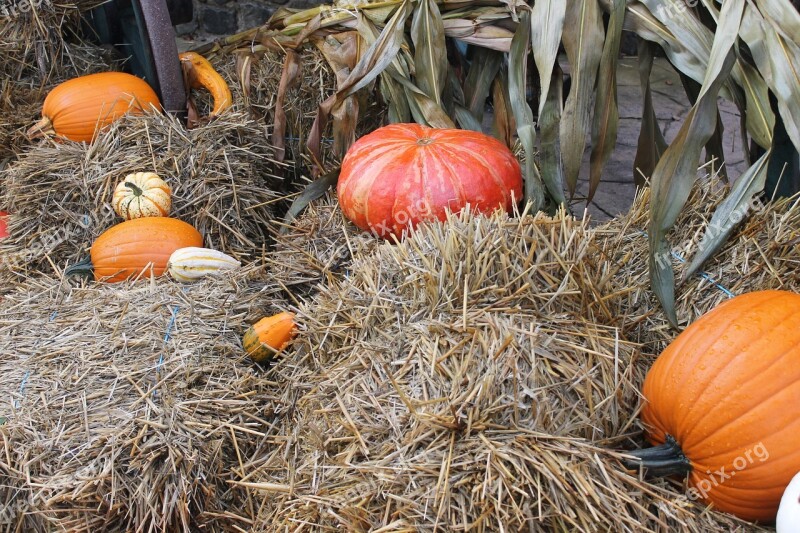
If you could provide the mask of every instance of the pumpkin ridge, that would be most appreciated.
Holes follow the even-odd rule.
[[[383,159],[391,160],[395,157],[389,149],[359,163],[354,168],[361,177],[360,180],[349,180],[343,184],[341,190],[336,192],[340,195],[347,195],[350,189],[357,186],[364,191],[364,201],[361,207],[359,218],[363,220],[365,224],[372,228],[373,226],[369,220],[369,197],[372,193],[375,182],[380,176],[382,172],[367,172],[363,170],[361,165],[368,162],[372,166],[376,168],[385,169],[387,165],[385,161],[379,168],[378,163]],[[353,206],[348,204],[348,210]]]
[[[739,417],[730,419],[724,424],[712,432],[705,435],[702,440],[688,444],[684,441],[684,452],[688,452],[688,450],[700,445],[726,427],[751,411],[758,408],[759,404],[763,403],[774,395],[781,392],[786,389],[772,390],[768,397],[760,397],[760,401],[746,411],[739,413]],[[800,346],[800,339],[791,346],[780,354],[774,356],[773,360],[759,372],[764,372],[782,360],[793,351]],[[716,403],[713,409],[707,410],[703,416],[694,422],[695,427],[702,425],[702,422],[714,414],[724,404]],[[794,311],[774,325],[776,327],[793,319],[800,315],[800,311]],[[725,365],[720,370],[720,372],[735,362],[737,362],[744,355],[740,355],[736,357],[729,358]],[[749,384],[745,382],[740,384],[729,391],[729,396]],[[716,379],[713,375],[710,383]],[[769,343],[768,339],[761,339]],[[731,351],[736,351],[732,347]]]
[[[384,223],[391,227],[391,233],[395,232],[395,227],[397,223],[396,216],[399,200],[404,199],[409,180],[414,175],[406,170],[399,177],[404,181],[399,183],[395,179],[394,186],[394,201],[390,210],[388,224],[382,220],[377,224],[370,221],[369,210],[371,202],[370,197],[373,191],[375,181],[380,177],[380,172],[375,172],[369,187],[369,191],[365,198],[363,214],[366,222],[370,228],[380,228]],[[413,157],[413,161],[417,162],[419,155],[422,151],[416,143],[411,143],[406,148],[402,155],[402,159]],[[420,181],[424,179],[424,161],[420,166],[415,168],[418,172]],[[395,154],[389,154],[389,157],[393,160],[401,158]],[[406,188],[402,187],[405,182]],[[385,165],[380,169],[385,169]],[[398,186],[401,187],[398,191]]]
[[[735,418],[730,419],[712,432],[706,434],[702,439],[692,444],[690,448],[699,447],[709,439],[736,422],[743,417],[762,406],[762,404],[785,392],[789,388],[791,388],[793,384],[797,384],[800,380],[800,378],[791,383],[786,387],[776,390],[771,391],[768,396],[760,396],[753,406],[742,412]],[[712,455],[698,456],[699,459],[706,459],[714,457],[733,451],[732,449],[728,449],[723,452],[717,452]],[[704,420],[713,411],[709,410],[703,418]],[[795,349],[800,345],[800,341],[792,347]],[[756,437],[753,441],[763,440]],[[690,453],[687,448],[683,451]],[[747,385],[746,383],[739,386],[742,387]],[[786,355],[784,354],[781,359]]]
[[[456,199],[457,203],[461,203],[466,196],[466,192],[456,170],[456,168],[448,162],[446,157],[443,157],[443,152],[448,152],[451,156],[454,151],[449,149],[453,147],[444,143],[437,143],[437,150],[429,150],[430,157],[436,161],[440,165],[450,172],[446,174],[457,195]],[[428,205],[433,205],[432,198],[427,197]],[[426,197],[430,188],[425,185]],[[425,178],[427,182],[427,176]]]
[[[680,352],[685,346],[689,346],[695,353],[700,354],[704,353],[717,342],[719,336],[716,332],[721,332],[728,328],[728,323],[720,321],[716,323],[714,331],[704,337],[705,343],[700,347],[693,348],[698,339],[691,337],[684,337],[676,347],[677,353],[666,361],[666,365],[659,371],[664,375],[674,375],[673,367],[682,366],[686,363],[681,361]],[[670,411],[673,416],[682,415],[680,419],[670,417],[667,424],[662,427],[681,428],[687,427],[687,420],[691,415],[694,409],[694,404],[687,409]],[[701,385],[700,389],[705,390],[716,379],[716,375],[730,366],[736,358],[729,358],[715,373],[710,375]],[[657,396],[663,397],[682,392],[685,386],[685,380],[676,389],[666,390],[667,382],[663,381],[660,385]],[[763,306],[772,306],[773,298],[764,296],[757,304],[749,306],[749,310],[756,312]],[[685,442],[685,435],[673,435],[683,446],[692,447]],[[744,340],[730,350],[738,350],[750,341]],[[723,306],[719,306],[712,311],[714,319],[720,314],[719,309]]]
[[[780,461],[773,461],[767,460],[763,462],[752,463],[748,465],[746,470],[749,472],[756,471],[764,467],[769,467],[772,469],[781,461],[785,461],[791,464],[796,464],[792,461],[796,456],[800,455],[800,448],[796,448],[794,451],[786,453],[781,455]]]
[[[458,160],[463,161],[471,159],[479,163],[487,171],[486,173],[491,177],[503,196],[507,195],[509,191],[505,182],[496,174],[495,169],[488,161],[481,157],[475,152],[463,146],[455,144],[450,144],[445,147],[451,150],[451,153],[457,158],[460,151],[462,155]],[[490,209],[495,209],[502,206],[498,205],[496,206],[489,206]],[[484,206],[472,205],[473,209]],[[463,191],[463,184],[459,180],[460,185]],[[502,205],[503,209],[507,206]]]
[[[464,146],[459,144],[453,144],[449,147],[459,150],[462,150],[465,154],[481,164],[485,168],[486,168],[497,186],[501,190],[503,195],[510,195],[510,190],[508,185],[497,172],[497,168],[487,160],[478,152],[474,150],[471,150]],[[514,164],[519,164],[513,156],[508,159]],[[504,149],[508,149],[498,141],[496,142]],[[515,197],[515,201],[521,200],[521,197]]]

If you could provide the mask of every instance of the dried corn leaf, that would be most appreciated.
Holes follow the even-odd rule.
[[[524,173],[525,183],[525,200],[531,204],[534,211],[540,210],[544,205],[545,193],[540,174],[534,160],[536,137],[532,112],[527,102],[525,86],[528,49],[530,45],[530,12],[525,11],[520,17],[520,23],[513,37],[509,57],[509,69],[508,88],[511,108],[515,119],[518,137],[525,151]]]
[[[664,309],[666,315],[672,325],[677,327],[674,296],[675,280],[666,232],[672,227],[686,202],[696,177],[697,167],[701,151],[716,130],[717,110],[716,99],[735,62],[735,55],[731,50],[737,37],[745,0],[730,0],[724,4],[705,79],[697,101],[690,111],[676,138],[663,155],[652,176],[653,200],[651,204],[651,220],[649,226],[649,242],[650,246],[649,267],[652,288]]]
[[[638,51],[638,58],[640,82],[644,99],[641,125],[633,171],[635,184],[641,188],[651,176],[667,146],[658,122],[653,105],[652,92],[650,80],[654,57],[654,44],[647,41],[641,40]]]
[[[566,13],[567,3],[563,0],[537,0],[532,8],[531,23],[531,39],[533,55],[538,71],[541,89],[538,114],[541,118],[548,97],[548,93],[551,78],[561,42],[562,35]]]
[[[570,196],[574,195],[582,162],[587,137],[591,124],[591,107],[603,46],[604,35],[600,11],[596,0],[568,0],[563,36],[563,43],[571,68],[572,83],[562,117],[560,135],[560,139],[566,182]]]
[[[414,46],[415,81],[418,88],[438,105],[443,104],[441,99],[448,71],[444,29],[438,7],[434,0],[419,0],[412,19],[411,36]]]
[[[615,147],[616,143],[619,120],[619,112],[617,102],[617,59],[619,54],[623,23],[626,10],[627,0],[614,0],[614,5],[609,22],[601,59],[592,132],[592,149],[590,163],[590,182],[587,203],[591,201],[601,180],[603,168]]]

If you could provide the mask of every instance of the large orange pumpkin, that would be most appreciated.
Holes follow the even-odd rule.
[[[501,208],[510,211],[522,195],[522,179],[519,163],[507,147],[492,137],[473,131],[453,129],[434,129],[416,124],[394,124],[379,129],[359,139],[348,151],[343,161],[337,188],[339,202],[345,216],[360,228],[384,237],[395,236],[425,220],[444,219],[447,210],[459,211],[468,204],[479,213]]]
[[[658,358],[647,375],[642,392],[646,401],[641,414],[649,440],[660,447],[633,453],[644,459],[643,464],[663,474],[689,472],[690,496],[711,503],[716,508],[748,520],[774,522],[783,491],[800,468],[800,295],[784,291],[761,291],[740,295],[722,304],[687,327]]]
[[[202,236],[194,227],[178,219],[163,217],[146,217],[125,221],[112,227],[99,236],[92,245],[90,252],[90,261],[72,266],[66,273],[73,274],[93,271],[95,280],[117,282],[141,275],[149,276],[151,272],[155,276],[160,276],[166,271],[169,258],[173,252],[181,248],[202,246]]]
[[[73,78],[57,86],[49,93],[44,102],[41,121],[28,131],[29,136],[53,135],[70,140],[90,142],[101,129],[127,113],[139,114],[153,108],[160,109],[160,103],[154,90],[143,80],[130,74],[119,72],[105,72]]]

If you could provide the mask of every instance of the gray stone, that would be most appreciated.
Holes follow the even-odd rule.
[[[236,13],[233,8],[218,7],[207,5],[202,7],[201,22],[201,26],[204,31],[213,34],[233,34],[237,32],[237,26]]]
[[[272,15],[276,8],[265,5],[252,3],[248,3],[240,5],[239,16],[239,26],[240,30],[247,29],[263,25]]]
[[[183,24],[179,24],[175,26],[175,31],[177,36],[184,36],[190,34],[194,32],[198,29],[198,23],[196,18],[191,21]]]

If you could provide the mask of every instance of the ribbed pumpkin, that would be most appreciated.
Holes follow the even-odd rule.
[[[171,206],[171,189],[157,174],[150,172],[138,172],[129,175],[116,186],[112,201],[112,205],[116,213],[125,220],[144,217],[168,216]]]
[[[53,135],[75,141],[92,141],[98,131],[127,113],[139,114],[153,108],[160,109],[160,103],[154,90],[143,80],[130,74],[118,72],[105,72],[73,78],[55,87],[45,99],[42,112],[43,119],[28,131],[28,136]]]
[[[241,264],[238,260],[219,251],[207,248],[187,247],[176,250],[169,258],[167,268],[169,273],[176,281],[191,282],[207,277],[221,274],[226,271],[238,268]]]
[[[161,276],[166,270],[169,258],[174,251],[181,248],[202,246],[202,236],[194,227],[178,219],[163,217],[145,217],[122,222],[107,230],[96,239],[91,248],[89,261],[72,266],[67,270],[67,274],[85,273],[93,271],[95,280],[101,280],[109,282],[119,282],[135,276],[146,275]]]
[[[275,315],[263,318],[248,329],[243,336],[243,347],[254,362],[263,363],[268,361],[287,345],[297,332],[294,314],[287,312],[282,312]]]
[[[343,161],[337,187],[338,199],[345,216],[361,229],[385,237],[395,236],[425,220],[444,219],[448,209],[457,212],[468,204],[477,212],[486,212],[501,208],[509,212],[522,196],[522,178],[519,163],[507,147],[492,137],[473,131],[453,129],[434,129],[416,124],[393,124],[376,130],[358,140],[348,151]]]
[[[648,373],[642,391],[646,401],[641,415],[650,441],[660,447],[633,453],[643,459],[644,466],[662,474],[689,473],[690,494],[713,504],[715,508],[749,520],[774,522],[784,488],[800,469],[800,295],[784,291],[761,291],[740,295],[723,303],[688,326],[658,358]]]
[[[178,55],[182,66],[192,89],[198,89],[205,88],[212,95],[214,103],[210,116],[216,116],[232,106],[232,96],[229,88],[226,82],[216,71],[208,60],[202,56],[194,52],[185,52]]]
[[[785,490],[782,498],[776,520],[776,533],[795,533],[800,532],[800,472],[792,480]]]

